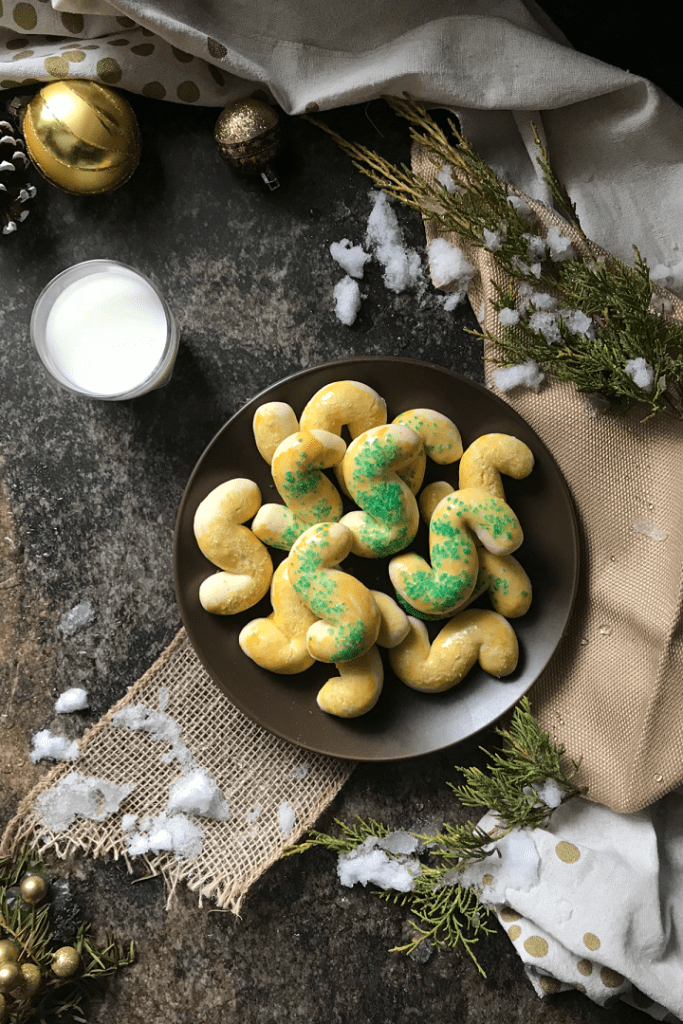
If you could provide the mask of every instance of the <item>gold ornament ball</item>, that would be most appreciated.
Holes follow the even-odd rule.
[[[0,965],[0,993],[8,993],[17,987],[21,980],[21,976],[19,968],[17,964],[12,962],[6,962]]]
[[[253,175],[261,175],[270,187],[277,187],[277,178],[270,165],[281,150],[283,134],[280,116],[276,109],[267,102],[254,97],[246,97],[228,104],[220,114],[215,126],[214,137],[220,153],[225,160],[242,173]]]
[[[29,1000],[39,991],[42,981],[42,977],[40,969],[34,964],[30,963],[26,963],[20,966],[20,973],[21,977],[20,984],[13,993],[13,997],[22,999]]]
[[[31,875],[25,877],[20,884],[20,894],[25,903],[32,905],[36,905],[44,899],[48,891],[48,884],[45,878],[39,875]]]
[[[0,940],[0,964],[7,962],[15,963],[18,961],[19,951],[17,944],[12,939]]]
[[[138,166],[140,158],[140,133],[135,115],[128,101],[112,90],[95,82],[80,80],[53,82],[39,90],[26,107],[23,118],[23,130],[28,155],[41,172],[52,184],[72,194],[89,195],[109,192],[126,182]]]
[[[51,968],[56,977],[65,978],[69,977],[77,971],[80,964],[80,957],[78,952],[73,946],[65,946],[58,949],[53,955]]]

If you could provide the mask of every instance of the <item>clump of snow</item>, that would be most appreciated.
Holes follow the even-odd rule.
[[[339,854],[337,872],[342,885],[350,887],[359,882],[364,886],[370,882],[384,889],[392,889],[402,892],[412,891],[415,878],[421,874],[422,867],[417,857],[411,856],[417,849],[418,841],[416,837],[400,831],[383,838],[369,837],[351,852]]]
[[[169,688],[165,686],[160,687],[158,695],[158,709],[161,713],[165,711],[167,707],[169,702],[170,696]]]
[[[333,293],[335,302],[335,313],[337,317],[343,324],[350,326],[354,323],[361,306],[361,297],[358,282],[349,276],[345,276],[335,285]]]
[[[63,692],[58,698],[55,704],[55,713],[69,713],[87,708],[89,704],[87,691],[79,687],[73,687]]]
[[[141,819],[137,831],[126,837],[129,856],[137,856],[152,852],[157,853],[164,851],[172,852],[177,859],[194,859],[202,852],[204,835],[203,829],[183,813],[171,814],[162,812],[158,815]]]
[[[581,310],[573,309],[560,309],[558,315],[573,335],[584,335],[592,336],[593,332],[593,323],[590,317]]]
[[[667,539],[668,535],[665,531],[648,519],[640,518],[633,521],[633,527],[636,532],[647,536],[656,541],[663,541]]]
[[[502,243],[502,233],[498,231],[492,231],[484,227],[483,232],[483,244],[489,251],[494,252],[498,251],[501,247]]]
[[[520,316],[518,311],[509,307],[505,307],[499,311],[498,316],[499,323],[503,326],[514,326],[519,322]]]
[[[64,737],[53,734],[49,729],[38,731],[32,738],[32,749],[29,756],[31,761],[35,763],[44,759],[57,760],[76,760],[79,756],[77,741],[71,741]]]
[[[371,191],[370,195],[373,200],[373,206],[367,222],[366,243],[372,250],[377,260],[384,269],[383,279],[386,287],[390,290],[398,293],[410,288],[417,288],[422,282],[422,271],[419,253],[405,245],[396,214],[391,206],[387,194],[380,191]]]
[[[455,192],[457,186],[453,179],[450,165],[444,164],[438,173],[436,179],[447,191],[451,193]]]
[[[565,260],[574,258],[575,252],[570,239],[562,234],[556,226],[551,226],[547,234],[546,239],[551,259],[555,262],[560,262]]]
[[[294,780],[301,780],[305,779],[308,775],[310,770],[309,766],[305,761],[295,767],[292,771],[290,777]]]
[[[531,795],[535,792],[540,802],[549,808],[554,809],[560,805],[566,794],[557,783],[555,780],[549,779],[544,782],[533,786],[525,786],[522,791],[527,795]]]
[[[532,260],[543,260],[547,254],[547,241],[538,235],[526,232],[523,236],[527,243],[529,255]]]
[[[138,815],[133,813],[132,813],[122,815],[121,825],[124,832],[128,832],[132,830],[134,826],[138,819]]]
[[[627,360],[624,369],[625,373],[630,377],[638,387],[647,392],[651,392],[654,381],[654,372],[652,366],[641,356],[636,358]]]
[[[449,312],[461,305],[466,297],[466,292],[463,290],[459,290],[451,294],[450,294],[443,299],[443,307],[445,311]]]
[[[442,288],[448,286],[453,289],[454,294],[448,297],[444,305],[453,299],[452,304],[448,308],[452,308],[461,302],[465,295],[468,286],[475,273],[475,269],[460,250],[442,238],[435,238],[429,243],[428,254],[431,275],[436,287]]]
[[[371,259],[371,255],[364,250],[360,245],[354,246],[349,239],[345,238],[338,242],[330,243],[329,249],[331,256],[350,277],[359,279],[363,277],[365,264]]]
[[[530,359],[516,366],[495,368],[492,372],[493,383],[500,391],[505,392],[519,386],[527,387],[537,392],[546,376],[534,359]]]
[[[123,801],[134,789],[134,784],[119,785],[103,779],[84,776],[74,771],[67,775],[52,789],[45,791],[38,796],[35,803],[44,825],[56,832],[64,831],[72,824],[77,815],[95,821],[101,821],[117,811]]]
[[[90,600],[86,599],[75,606],[61,617],[59,624],[59,628],[65,636],[71,636],[88,626],[95,619],[95,610],[94,606]]]
[[[445,876],[451,882],[459,881],[463,885],[482,889],[480,899],[482,903],[493,905],[507,902],[507,890],[527,892],[538,882],[540,858],[534,842],[532,833],[529,829],[514,828],[490,846],[496,849],[499,855],[493,855],[485,861],[470,865],[462,872],[452,872],[453,877]],[[482,877],[486,873],[492,880],[482,887]]]
[[[180,727],[165,712],[153,712],[141,703],[120,709],[112,717],[112,724],[116,727],[123,727],[136,731],[147,731],[154,742],[168,742],[171,746],[171,751],[163,756],[164,762],[169,763],[175,759],[182,765],[189,767],[192,761],[192,755],[182,740]]]
[[[280,805],[278,811],[278,822],[280,830],[284,836],[289,836],[294,828],[296,820],[296,813],[291,805],[287,801],[283,801]]]
[[[654,282],[659,284],[674,292],[679,294],[683,293],[683,260],[669,266],[662,264],[657,264],[654,268],[650,270],[650,279]]]
[[[219,820],[228,820],[230,816],[230,810],[215,779],[205,770],[196,767],[173,782],[169,789],[169,798],[166,808],[167,813],[172,814],[180,812],[193,815],[210,817]]]
[[[553,296],[548,293],[542,292],[536,292],[529,288],[528,297],[528,304],[534,306],[536,310],[542,310],[553,311],[557,309],[557,301]]]
[[[529,317],[529,326],[535,331],[542,334],[548,344],[559,344],[562,340],[562,336],[558,325],[556,316],[553,312],[542,310],[538,310]]]
[[[260,806],[256,806],[249,814],[248,819],[251,823],[255,822],[260,816],[262,812],[262,808]]]

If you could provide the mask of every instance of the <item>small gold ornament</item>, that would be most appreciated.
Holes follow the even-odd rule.
[[[214,135],[221,156],[240,172],[249,175],[260,175],[271,190],[279,187],[279,180],[270,162],[276,158],[282,147],[283,134],[280,116],[276,109],[266,101],[253,97],[245,97],[227,105],[221,113],[216,123]]]
[[[0,940],[0,964],[7,962],[15,963],[18,961],[19,951],[17,944],[12,939]]]
[[[21,980],[21,976],[18,964],[11,962],[0,963],[0,993],[8,993],[17,987]]]
[[[48,884],[45,878],[39,875],[30,875],[25,877],[20,884],[20,894],[25,903],[32,905],[36,905],[44,899],[48,891]]]
[[[77,971],[80,964],[80,957],[78,952],[73,946],[65,946],[58,949],[53,955],[51,968],[56,977],[65,978],[69,977]]]
[[[108,192],[123,184],[134,172],[140,160],[140,133],[135,115],[127,100],[112,90],[92,81],[71,80],[51,83],[38,91],[25,108],[23,119],[23,131],[28,154],[40,171],[52,184],[72,194],[89,195]]]
[[[30,1000],[40,989],[42,982],[42,977],[40,969],[34,964],[30,963],[21,964],[20,971],[21,978],[20,984],[13,992],[13,997],[25,1000]]]

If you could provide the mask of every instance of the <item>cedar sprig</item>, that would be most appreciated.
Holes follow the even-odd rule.
[[[552,779],[568,798],[584,792],[573,781],[579,766],[577,762],[566,763],[563,746],[555,743],[532,715],[529,701],[525,696],[514,709],[508,728],[499,727],[495,731],[503,740],[501,749],[492,753],[480,748],[491,758],[485,771],[475,768],[457,768],[465,780],[464,785],[447,784],[463,806],[475,806],[490,809],[497,815],[497,825],[489,832],[472,822],[454,824],[446,822],[435,833],[410,832],[418,841],[422,872],[414,877],[412,891],[378,890],[374,894],[385,900],[410,909],[414,938],[405,945],[394,947],[392,951],[411,953],[427,940],[437,949],[462,947],[482,974],[474,949],[479,937],[493,931],[487,925],[489,910],[472,888],[460,884],[456,877],[469,866],[497,854],[496,840],[515,828],[548,827],[553,808],[542,802],[540,786]],[[306,852],[317,845],[337,854],[351,852],[370,837],[384,838],[392,833],[389,827],[372,819],[365,821],[356,815],[355,824],[349,825],[334,819],[342,834],[336,837],[320,831],[312,831],[304,842],[285,849],[283,856]]]
[[[534,126],[539,166],[558,214],[579,234],[571,259],[534,258],[529,251],[530,235],[546,236],[534,212],[522,213],[509,199],[516,194],[483,160],[451,119],[448,124],[449,135],[430,115],[421,103],[407,96],[385,98],[395,113],[409,122],[411,137],[425,149],[437,168],[449,167],[456,185],[454,192],[438,182],[429,184],[404,163],[396,166],[367,147],[349,142],[320,121],[306,118],[328,133],[351,158],[356,168],[391,197],[418,212],[442,233],[454,233],[464,242],[486,249],[517,288],[522,285],[536,292],[545,292],[556,298],[560,309],[581,310],[593,319],[593,328],[585,334],[573,334],[562,321],[558,322],[562,343],[551,343],[528,323],[536,308],[532,303],[522,310],[519,323],[495,336],[485,331],[469,332],[500,347],[503,356],[491,358],[498,366],[513,366],[533,358],[543,370],[558,379],[572,383],[580,392],[601,393],[619,414],[636,405],[645,406],[646,418],[674,406],[666,388],[683,380],[683,327],[653,307],[653,289],[647,265],[637,252],[633,268],[601,255],[582,230],[575,204],[552,169],[549,154]],[[641,357],[653,368],[654,380],[650,391],[643,390],[624,369],[628,360]],[[496,310],[517,303],[515,289],[511,298],[497,295]]]

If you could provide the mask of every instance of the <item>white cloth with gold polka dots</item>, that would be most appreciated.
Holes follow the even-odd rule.
[[[484,902],[493,898],[496,913],[521,959],[533,987],[541,997],[575,988],[603,1006],[620,998],[658,1019],[673,1022],[683,1016],[683,796],[673,793],[639,813],[619,814],[581,798],[569,799],[554,811],[549,827],[525,832],[515,848],[503,838],[496,845],[501,853],[468,870],[466,882],[481,887]],[[496,818],[489,813],[479,823],[488,833],[496,826]]]

